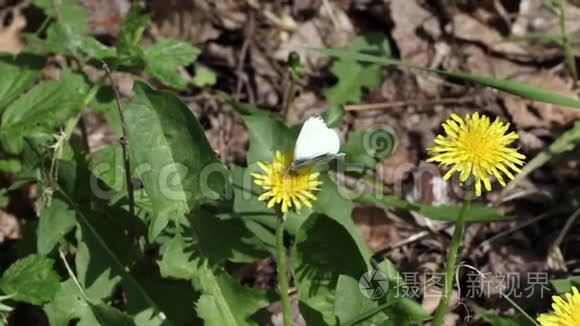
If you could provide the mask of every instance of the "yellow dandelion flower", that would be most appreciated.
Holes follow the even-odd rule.
[[[442,124],[446,135],[438,135],[435,139],[436,145],[427,150],[432,157],[426,161],[431,162],[438,162],[442,166],[452,166],[450,170],[444,175],[443,179],[447,180],[456,172],[460,173],[460,181],[463,182],[473,175],[476,196],[481,196],[482,182],[487,192],[491,190],[490,176],[494,176],[502,186],[506,185],[503,174],[513,180],[514,176],[511,171],[520,172],[519,166],[523,166],[525,156],[517,152],[518,148],[508,147],[510,143],[518,138],[517,132],[506,133],[510,124],[497,118],[493,122],[485,115],[480,116],[477,112],[472,115],[467,115],[464,119],[455,114]]]
[[[580,326],[580,293],[576,287],[572,287],[572,291],[565,294],[565,299],[559,296],[552,296],[553,301],[552,306],[553,312],[541,314],[537,319],[541,326]]]
[[[313,192],[320,189],[317,187],[323,183],[318,180],[319,173],[314,171],[311,167],[303,167],[295,171],[290,172],[288,169],[293,159],[292,153],[284,153],[276,151],[273,161],[268,164],[258,162],[259,167],[263,170],[264,174],[256,173],[252,173],[255,183],[263,188],[266,191],[257,198],[263,201],[268,201],[267,206],[270,208],[277,204],[281,204],[281,212],[286,213],[290,207],[295,207],[298,211],[304,205],[308,207],[312,207],[311,201],[317,199]]]

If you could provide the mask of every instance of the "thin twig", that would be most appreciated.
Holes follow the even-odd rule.
[[[408,106],[423,106],[428,105],[451,104],[461,104],[470,103],[475,101],[478,99],[475,97],[465,97],[461,98],[446,98],[431,100],[410,100],[392,101],[375,103],[363,104],[345,105],[344,108],[347,111],[354,111],[375,110],[392,108]]]
[[[245,39],[240,51],[237,67],[236,66],[237,83],[236,90],[234,98],[239,101],[241,93],[243,83],[243,75],[244,66],[248,51],[249,46],[253,37],[255,26],[255,16],[254,11],[249,11],[248,23],[246,26],[245,35]]]
[[[126,122],[125,118],[124,113],[121,106],[120,97],[118,90],[114,81],[110,70],[107,64],[103,63],[102,69],[104,70],[108,77],[114,92],[117,109],[120,117],[121,126],[122,130],[122,138],[121,136],[120,141],[122,148],[123,157],[129,203],[129,213],[131,218],[135,218],[135,212],[134,189],[131,176],[131,168],[129,159],[128,144],[128,136]]]

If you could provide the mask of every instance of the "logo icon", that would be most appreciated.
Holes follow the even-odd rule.
[[[359,288],[362,294],[368,298],[375,300],[379,299],[385,295],[388,290],[389,283],[387,277],[382,272],[375,270],[369,270],[360,277],[359,282]]]

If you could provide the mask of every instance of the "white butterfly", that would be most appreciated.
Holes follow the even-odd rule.
[[[328,127],[320,116],[313,116],[304,122],[295,144],[294,151],[293,161],[288,170],[294,171],[300,167],[307,165],[317,165],[325,163],[344,154],[339,153],[340,147],[340,141],[338,133],[333,129],[328,128]]]

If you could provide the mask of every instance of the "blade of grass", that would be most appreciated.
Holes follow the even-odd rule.
[[[567,0],[558,0],[559,13],[560,27],[560,31],[562,38],[562,48],[564,53],[564,57],[566,65],[573,79],[576,81],[578,78],[575,60],[575,56],[572,48],[569,36],[567,33],[566,20],[566,10]]]
[[[542,166],[548,162],[553,158],[568,151],[572,151],[576,146],[580,144],[580,121],[577,121],[572,128],[568,130],[561,135],[547,148],[539,153],[522,168],[521,172],[517,174],[513,180],[505,187],[502,193],[505,194],[515,187],[519,182],[536,169]]]
[[[547,90],[511,80],[505,80],[473,74],[461,72],[454,72],[429,68],[412,64],[399,60],[360,53],[348,50],[323,48],[310,48],[310,49],[329,56],[385,65],[395,65],[429,72],[452,78],[460,79],[473,82],[532,100],[575,108],[580,108],[580,100],[575,99],[563,96]]]

